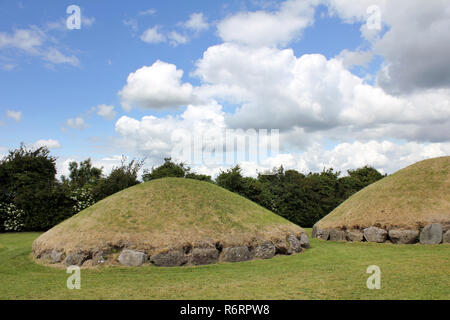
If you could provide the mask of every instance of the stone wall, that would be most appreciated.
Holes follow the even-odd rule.
[[[416,243],[425,244],[433,244],[450,243],[450,225],[447,223],[433,223],[427,225],[422,229],[417,229],[395,228],[385,229],[374,226],[362,229],[360,228],[354,228],[346,229],[340,228],[320,229],[316,224],[313,228],[312,237],[330,241],[343,241],[360,242],[364,241],[381,243],[388,242],[396,244],[412,244]]]
[[[290,255],[303,252],[305,249],[310,248],[309,239],[305,232],[299,236],[289,235],[286,239],[274,240],[265,240],[253,245],[245,245],[226,247],[223,248],[220,243],[212,244],[205,243],[193,245],[189,244],[179,248],[168,250],[154,254],[150,254],[150,251],[142,250],[135,250],[125,247],[119,248],[115,247],[110,250],[96,250],[89,252],[80,251],[67,253],[62,250],[55,249],[39,253],[34,253],[35,257],[46,263],[54,265],[76,265],[84,267],[91,267],[103,264],[119,264],[125,266],[139,266],[147,264],[158,266],[168,267],[188,265],[205,265],[220,262],[236,262],[245,261],[253,259],[269,259],[277,255]]]

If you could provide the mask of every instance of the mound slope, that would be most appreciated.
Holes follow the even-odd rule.
[[[156,180],[126,189],[103,200],[56,226],[39,237],[33,244],[33,252],[36,257],[50,260],[55,263],[65,261],[66,264],[81,264],[87,260],[88,264],[106,260],[110,262],[118,261],[126,265],[136,264],[136,259],[143,263],[149,259],[156,265],[204,264],[204,262],[220,260],[231,261],[247,260],[254,257],[270,257],[269,251],[275,253],[291,253],[301,251],[301,247],[296,247],[302,238],[306,245],[306,233],[299,227],[243,197],[228,191],[213,184],[189,179],[166,178]],[[262,249],[266,254],[258,254]],[[265,251],[261,246],[268,247]]]
[[[402,231],[409,231],[409,242],[413,243],[418,240],[420,232],[432,224],[440,225],[443,233],[450,229],[450,157],[440,157],[419,162],[405,168],[365,188],[352,196],[314,226],[313,231],[313,237],[335,240],[369,240],[371,232],[377,234],[378,240],[389,240],[396,242],[396,233]]]

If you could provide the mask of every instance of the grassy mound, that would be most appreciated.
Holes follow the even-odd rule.
[[[301,228],[245,198],[210,183],[188,179],[172,178],[155,180],[126,189],[99,202],[58,225],[42,235],[33,242],[33,250],[36,255],[51,249],[61,250],[65,252],[84,251],[112,248],[128,248],[138,250],[145,250],[149,255],[188,245],[201,246],[206,243],[230,246],[257,243],[262,240],[286,240],[286,236],[291,234],[298,236],[305,232]]]
[[[409,229],[419,229],[430,223],[438,222],[446,225],[450,224],[450,157],[446,156],[422,161],[405,168],[365,188],[351,197],[315,225],[320,229],[347,229],[356,228],[360,229],[372,226],[388,229],[396,227]]]

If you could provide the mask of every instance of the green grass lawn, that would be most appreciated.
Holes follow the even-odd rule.
[[[163,268],[148,266],[135,268],[109,267],[81,271],[81,290],[70,290],[66,288],[66,280],[69,275],[65,270],[37,265],[30,258],[32,240],[38,237],[39,233],[20,233],[18,234],[0,234],[0,299],[450,299],[450,245],[425,246],[419,245],[400,245],[365,243],[335,243],[312,239],[312,248],[304,253],[292,256],[281,256],[268,260],[257,260],[240,263],[222,263],[210,266]],[[381,290],[368,290],[365,282],[369,276],[366,272],[368,265],[378,265],[381,269]]]

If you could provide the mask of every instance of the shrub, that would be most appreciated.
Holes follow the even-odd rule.
[[[72,208],[73,208],[73,214],[76,214],[81,211],[89,207],[95,203],[95,200],[92,194],[92,192],[91,188],[87,187],[81,187],[83,188],[78,188],[72,191],[71,197],[70,198],[75,202]]]
[[[3,227],[4,231],[9,232],[13,231],[16,232],[23,231],[24,227],[24,218],[25,214],[23,210],[18,209],[14,204],[10,203],[0,203],[0,214],[3,218]]]
[[[145,170],[142,178],[146,182],[156,179],[167,177],[178,177],[182,178],[190,172],[190,168],[185,166],[183,163],[175,163],[171,161],[171,158],[164,158],[164,164],[156,168],[152,168],[151,171]]]

